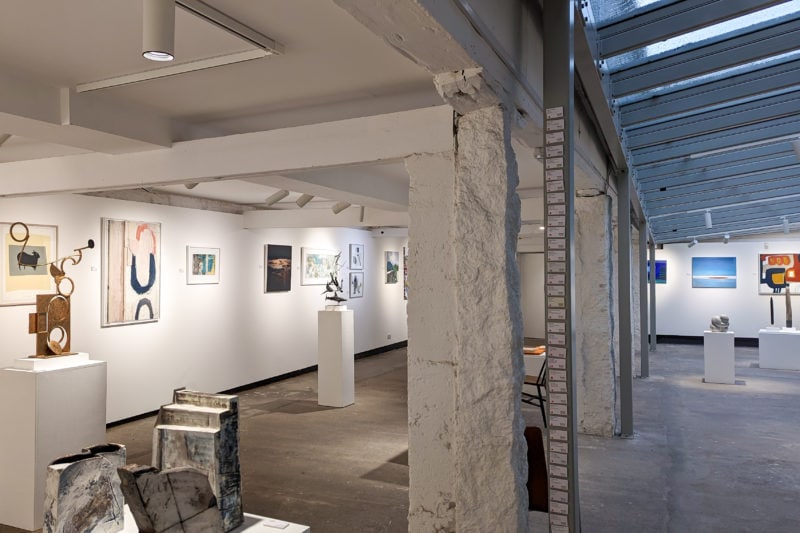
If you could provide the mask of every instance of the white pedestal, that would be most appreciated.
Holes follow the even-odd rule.
[[[537,378],[541,369],[541,368],[544,363],[546,354],[537,355],[529,354],[524,354],[525,374],[533,378]]]
[[[764,368],[777,369],[800,370],[800,331],[793,328],[783,328],[778,330],[766,329],[759,330],[759,367]]]
[[[735,384],[734,343],[734,331],[720,332],[704,331],[704,374],[705,382],[710,383]]]
[[[277,520],[248,513],[244,513],[244,522],[238,527],[233,529],[231,533],[310,533],[310,528],[308,526]],[[124,507],[124,515],[125,519],[123,533],[137,533],[139,530],[136,525],[135,520],[127,504]]]
[[[55,458],[80,452],[83,447],[106,442],[106,362],[89,359],[88,353],[44,359],[22,358],[16,360],[14,367],[0,368],[0,523],[31,531],[43,527],[44,486],[47,466]]]
[[[323,406],[344,407],[354,403],[354,316],[353,311],[345,308],[341,310],[326,310],[318,312],[318,404]]]

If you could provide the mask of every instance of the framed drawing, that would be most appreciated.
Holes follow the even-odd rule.
[[[399,263],[399,252],[395,251],[386,251],[385,254],[386,276],[385,284],[394,284],[398,283]]]
[[[108,219],[102,218],[102,296],[101,323],[102,327],[157,321],[160,316],[160,250],[161,242],[160,223]]]
[[[275,245],[269,244],[265,246],[265,263],[266,269],[265,288],[265,292],[286,292],[291,290],[292,247],[287,245]]]
[[[736,288],[736,257],[692,257],[692,288]]]
[[[667,264],[666,260],[655,260],[655,284],[666,284],[667,276]],[[651,263],[648,259],[647,264],[647,269],[648,283],[650,279]]]
[[[218,284],[220,279],[219,270],[219,266],[220,248],[207,248],[187,246],[187,284]]]
[[[302,270],[301,285],[325,285],[330,279],[330,272],[336,273],[338,269],[337,261],[340,252],[333,250],[315,249],[303,247],[301,251]]]
[[[364,282],[364,272],[349,272],[349,296],[351,299],[358,298],[362,298],[364,290],[363,286]]]
[[[26,258],[18,258],[22,251],[22,245],[25,237],[23,228],[16,225],[13,237],[9,232],[13,223],[0,223],[0,262],[2,269],[0,276],[0,306],[17,305],[35,305],[37,294],[55,292],[56,288],[47,266],[40,266],[58,258],[57,240],[58,232],[57,226],[28,224],[28,240],[25,250]]]
[[[782,294],[788,283],[790,294],[800,294],[800,254],[786,253],[781,254],[759,254],[759,294]]]
[[[362,270],[364,263],[364,246],[361,244],[349,244],[349,262],[351,270]]]

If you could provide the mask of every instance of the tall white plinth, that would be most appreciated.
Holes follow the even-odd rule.
[[[759,366],[762,368],[796,370],[800,370],[800,331],[794,328],[782,328],[780,329],[763,329],[759,331]]]
[[[73,355],[44,359],[25,358],[17,359],[14,366],[0,369],[0,524],[32,531],[43,527],[44,490],[47,465],[56,458],[80,452],[83,447],[106,442],[106,362],[90,360],[87,353]]]
[[[318,312],[318,404],[323,406],[344,407],[354,403],[354,316],[353,311],[345,308],[336,310],[326,310]]]
[[[710,383],[731,384],[735,384],[734,332],[730,331],[726,332],[720,332],[704,331],[704,374],[705,382]]]

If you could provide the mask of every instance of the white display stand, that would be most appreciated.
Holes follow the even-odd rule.
[[[354,314],[344,306],[335,306],[335,308],[318,312],[318,404],[323,406],[344,407],[354,403]]]
[[[781,329],[763,329],[759,330],[759,366],[762,368],[777,369],[800,370],[800,331],[794,328],[783,328]]]
[[[310,528],[308,526],[277,520],[248,513],[244,513],[244,522],[238,527],[232,530],[231,533],[253,533],[257,532],[266,533],[310,533]],[[124,507],[124,528],[121,533],[137,533],[139,530],[131,513],[127,504]]]
[[[86,352],[73,355],[44,359],[26,358],[16,359],[14,367],[0,368],[0,458],[0,524],[32,531],[43,527],[44,486],[47,465],[58,457],[78,453],[85,447],[106,442],[106,362],[91,360]]]
[[[543,353],[544,354],[538,355],[528,354],[524,354],[525,374],[533,378],[537,378],[547,355]]]
[[[704,331],[704,381],[708,383],[735,384],[734,341],[735,336],[733,331],[721,332]]]

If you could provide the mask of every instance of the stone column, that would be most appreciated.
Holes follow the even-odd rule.
[[[617,426],[616,405],[616,371],[615,366],[612,282],[613,278],[612,261],[613,253],[611,217],[612,213],[610,197],[599,191],[581,191],[575,199],[575,243],[576,249],[575,260],[576,306],[576,341],[578,420],[578,430],[583,433],[604,436],[613,436]]]
[[[499,105],[466,112],[456,123],[456,151],[452,154],[419,155],[405,161],[410,175],[409,280],[409,399],[410,531],[527,531],[526,459],[520,403],[520,390],[524,372],[521,352],[522,334],[518,271],[515,258],[516,242],[520,224],[520,203],[515,191],[518,180],[516,164],[510,142],[509,120]]]

